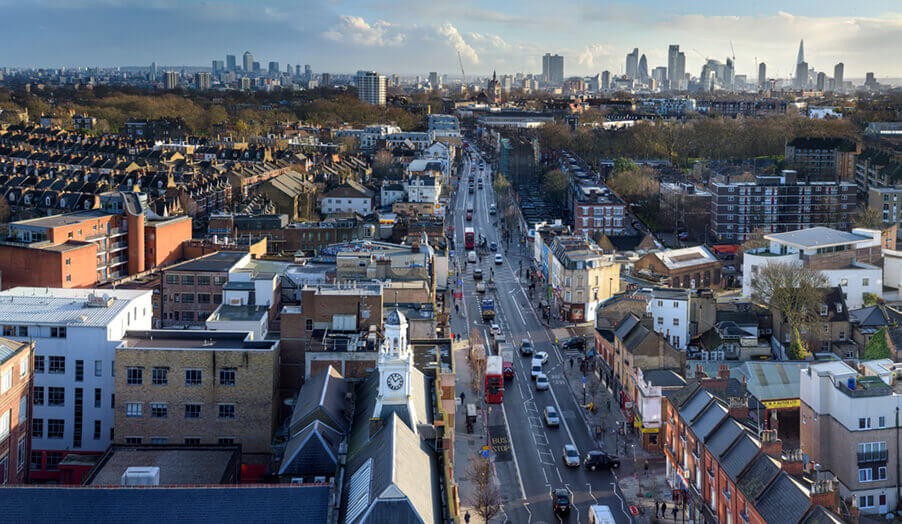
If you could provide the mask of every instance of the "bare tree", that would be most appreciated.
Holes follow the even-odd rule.
[[[858,227],[862,228],[875,229],[879,230],[883,228],[883,222],[881,214],[878,209],[870,207],[866,207],[854,215],[852,221],[853,227]]]
[[[467,502],[473,507],[475,512],[487,522],[499,514],[501,507],[501,501],[498,489],[495,484],[491,461],[476,454],[470,457],[470,463],[465,472],[466,479],[474,484],[474,488],[467,498]]]
[[[385,178],[391,174],[393,159],[392,154],[385,150],[380,150],[373,156],[373,175],[377,178]]]
[[[471,357],[468,362],[470,367],[471,384],[471,388],[475,394],[477,399],[479,398],[483,387],[486,368],[487,349],[483,338],[480,331],[476,330],[472,330],[470,336]],[[481,346],[482,351],[475,350]]]
[[[828,284],[824,274],[818,271],[790,263],[776,262],[765,265],[752,280],[753,300],[767,305],[770,309],[779,313],[792,331],[794,340],[798,338],[798,331],[817,317],[819,304],[823,295],[823,288]]]

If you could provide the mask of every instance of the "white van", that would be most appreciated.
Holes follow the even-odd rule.
[[[589,511],[589,515],[588,524],[615,524],[614,516],[609,506],[603,505],[591,505]]]
[[[467,254],[467,259],[469,263],[476,263],[477,261],[477,257],[476,252],[471,250]]]

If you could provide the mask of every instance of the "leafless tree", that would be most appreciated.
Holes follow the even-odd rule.
[[[880,211],[875,208],[865,207],[865,208],[856,213],[853,217],[852,223],[854,227],[873,229],[883,229],[883,221]]]
[[[474,488],[467,497],[467,502],[484,521],[488,522],[500,513],[501,505],[500,495],[495,483],[492,467],[490,460],[474,454],[470,459],[470,463],[465,472],[466,479],[474,484]]]
[[[780,313],[783,319],[793,331],[793,339],[798,331],[818,316],[818,307],[823,295],[823,288],[828,284],[824,273],[791,263],[775,262],[764,266],[752,280],[753,300],[766,305],[773,311]],[[752,278],[752,274],[745,277]]]

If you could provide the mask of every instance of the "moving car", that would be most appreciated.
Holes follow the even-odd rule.
[[[497,208],[495,204],[492,204],[490,207],[489,211],[490,215],[495,215],[497,211]]]
[[[553,406],[547,406],[544,410],[544,419],[547,426],[551,427],[555,427],[559,426],[560,420],[558,414]]]
[[[563,488],[551,490],[552,508],[554,513],[566,515],[570,513],[571,507],[572,494],[569,489]]]
[[[495,242],[491,242],[490,245],[490,250],[493,251],[497,251],[497,243]]]
[[[603,451],[590,451],[585,457],[583,462],[585,467],[591,471],[594,471],[598,469],[618,469],[620,465],[619,459],[612,457]]]
[[[542,373],[542,366],[540,362],[533,360],[531,364],[531,375],[534,381],[539,375],[543,374]]]
[[[480,293],[484,293],[486,289],[486,284],[482,281],[480,281],[476,283],[476,291]]]
[[[494,323],[490,325],[490,334],[493,336],[500,334],[502,331],[499,325]]]
[[[547,377],[544,373],[540,373],[540,374],[536,376],[536,391],[545,391],[549,389],[549,383]]]
[[[503,258],[501,254],[496,254],[494,260],[496,265],[501,265],[503,262]]]
[[[482,280],[482,270],[479,268],[475,268],[473,272],[473,279],[479,281],[477,280]]]
[[[548,362],[548,353],[543,351],[539,351],[541,352],[536,352],[534,356],[533,355],[533,360],[536,361],[537,360],[541,362],[541,364],[544,364]]]
[[[570,444],[563,445],[562,458],[565,465],[569,467],[579,467],[580,463],[578,451],[574,445]]]
[[[473,215],[472,211],[468,211],[466,215],[466,220],[468,221],[472,221]]]
[[[589,517],[588,524],[615,524],[615,519],[612,511],[610,507],[605,505],[592,505],[589,509]]]
[[[477,261],[477,255],[475,251],[469,251],[467,254],[467,261],[470,263],[476,263]]]
[[[533,349],[532,342],[528,339],[521,339],[520,353],[524,356],[533,354]]]

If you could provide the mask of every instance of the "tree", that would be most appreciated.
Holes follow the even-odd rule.
[[[802,343],[798,329],[794,327],[793,329],[792,342],[786,356],[791,360],[806,360],[811,357],[811,353],[803,343]]]
[[[764,266],[752,280],[753,300],[766,305],[773,311],[779,313],[784,321],[793,332],[793,343],[799,341],[798,328],[805,326],[818,316],[819,305],[823,296],[823,289],[827,284],[827,279],[821,272],[794,264],[782,262],[774,262]]]
[[[868,307],[876,305],[881,303],[881,298],[877,295],[873,293],[863,293],[863,300],[864,306]]]
[[[613,173],[616,174],[632,171],[638,171],[638,167],[632,159],[620,157],[614,161]]]
[[[392,166],[393,160],[392,154],[385,150],[380,150],[373,156],[373,176],[380,179],[385,178],[390,174]]]
[[[545,173],[542,180],[541,187],[547,201],[561,207],[563,206],[565,193],[567,188],[568,181],[566,175],[559,170],[552,170]]]
[[[863,228],[880,230],[883,226],[883,221],[879,210],[871,207],[866,207],[855,214],[853,218],[853,226]]]
[[[504,175],[500,173],[496,173],[494,182],[493,183],[493,188],[496,194],[502,197],[506,195],[511,189],[511,185],[507,179]]]
[[[489,459],[474,454],[470,459],[470,463],[465,472],[466,479],[474,484],[474,488],[466,498],[468,503],[473,507],[475,511],[486,523],[499,514],[501,507],[501,501],[498,489],[495,484],[491,463]]]
[[[874,334],[870,340],[866,345],[864,351],[864,359],[870,360],[879,359],[892,358],[892,352],[887,341],[887,332],[885,327]]]

